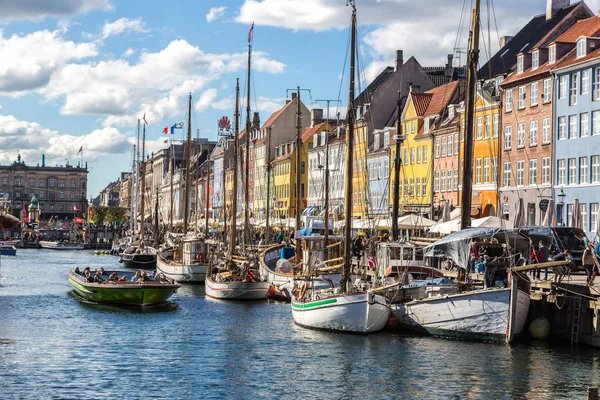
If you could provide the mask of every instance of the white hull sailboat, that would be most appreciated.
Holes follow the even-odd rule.
[[[300,301],[292,299],[291,305],[293,320],[298,325],[307,328],[354,333],[370,333],[380,331],[386,326],[390,313],[385,297],[369,292],[352,292],[344,294],[331,296],[308,301]]]
[[[201,283],[205,282],[207,270],[208,270],[208,264],[183,264],[170,261],[160,253],[157,259],[157,269],[159,273],[162,273],[169,278],[180,283]]]
[[[280,250],[284,245],[276,245],[266,250],[261,256],[259,266],[259,273],[261,278],[269,283],[274,288],[275,292],[274,297],[280,298],[288,301],[291,300],[294,283],[293,280],[293,272],[290,267],[288,272],[277,271],[277,266],[280,262]]]
[[[46,241],[45,241],[40,241],[39,243],[41,248],[56,250],[83,250],[85,245],[69,242]]]
[[[174,247],[165,249],[158,254],[157,261],[157,269],[159,273],[163,273],[167,277],[180,283],[204,283],[209,266],[208,259],[208,247],[202,238],[191,236],[176,239]],[[174,256],[177,252],[177,257]]]
[[[528,282],[512,275],[510,287],[477,290],[451,295],[435,296],[402,304],[392,305],[392,311],[399,321],[400,325],[411,330],[429,334],[434,336],[468,340],[479,340],[503,342],[512,342],[516,335],[520,334],[525,326],[528,314],[530,299]]]
[[[206,278],[205,287],[206,295],[212,298],[218,299],[237,300],[263,300],[267,298],[270,285],[268,282],[260,281],[249,282],[243,281],[226,281],[218,282],[210,276]],[[220,274],[217,274],[216,279],[219,279]]]

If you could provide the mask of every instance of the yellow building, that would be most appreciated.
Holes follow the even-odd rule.
[[[276,148],[276,156],[271,163],[271,169],[273,173],[274,180],[273,185],[273,216],[280,219],[293,218],[292,213],[293,200],[292,197],[292,161],[293,143],[286,143]]]
[[[495,100],[486,90],[477,90],[476,97],[474,119],[474,137],[473,172],[472,218],[478,218],[497,215],[497,195],[499,140],[499,122],[500,102]],[[460,155],[461,165],[464,158],[465,115],[463,108],[458,110],[460,115],[461,137]]]
[[[400,209],[402,213],[411,213],[426,214],[432,217],[434,194],[432,187],[434,173],[433,168],[433,145],[431,131],[442,121],[446,118],[447,106],[457,100],[460,95],[458,80],[422,93],[411,91],[409,94],[402,112],[402,134],[404,138],[401,149],[400,192]],[[396,157],[395,146],[392,146],[390,152],[391,167],[390,178],[390,204],[393,204],[393,179],[395,167],[393,161]]]

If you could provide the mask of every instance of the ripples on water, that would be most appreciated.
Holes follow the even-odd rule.
[[[552,348],[545,343],[511,346],[451,341],[409,336],[388,331],[368,336],[348,335],[307,330],[293,325],[288,304],[273,302],[236,303],[205,299],[203,286],[183,286],[166,307],[144,311],[86,303],[71,295],[65,273],[75,265],[96,268],[121,268],[115,257],[95,256],[86,251],[72,253],[19,249],[17,258],[2,257],[0,268],[0,398],[73,398],[84,399],[111,398],[249,398],[406,399],[419,398],[494,399],[498,398],[559,399],[585,398],[587,387],[600,385],[600,352],[594,349]]]

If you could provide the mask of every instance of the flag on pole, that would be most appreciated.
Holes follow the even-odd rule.
[[[163,131],[164,134],[169,134],[169,128],[168,126],[164,128]]]
[[[250,43],[251,42],[254,25],[254,22],[253,22],[250,29],[248,33],[248,43]]]
[[[143,120],[146,125],[149,123],[147,122],[145,117],[146,115],[146,113],[144,113]]]
[[[81,152],[82,154],[83,148],[81,145],[80,148],[77,154],[78,156]]]
[[[179,123],[175,123],[172,127],[171,125],[170,132],[172,134],[174,134],[174,130],[177,129],[183,129],[184,123],[185,122],[177,122]]]

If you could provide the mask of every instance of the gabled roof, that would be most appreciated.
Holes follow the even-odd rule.
[[[415,112],[417,116],[423,116],[433,96],[433,95],[429,93],[425,93],[411,92],[411,97],[413,105]]]
[[[576,48],[574,48],[563,57],[560,62],[556,63],[556,65],[553,65],[554,69],[558,69],[571,66],[577,64],[593,59],[600,56],[600,49],[597,49],[589,53],[584,57],[576,58]]]
[[[355,100],[355,107],[371,101],[373,92],[374,92],[395,72],[393,67],[387,66],[359,95]]]
[[[432,97],[423,115],[427,116],[438,115],[446,108],[448,104],[459,84],[459,81],[453,81],[446,84],[435,88],[428,91],[426,93],[431,95]]]
[[[315,133],[319,132],[320,129],[326,125],[326,121],[321,123],[313,127],[309,127],[305,128],[301,134],[301,140],[303,143],[310,139]]]
[[[264,129],[270,127],[279,116],[293,103],[295,103],[295,99],[288,102],[280,109],[274,112],[265,122],[261,127],[260,129]]]
[[[554,40],[554,42],[561,43],[575,43],[579,37],[584,36],[588,37],[596,35],[600,30],[600,17],[594,15],[593,17],[578,21],[572,26]]]
[[[510,72],[512,68],[516,63],[517,54],[520,52],[527,52],[537,46],[542,46],[554,39],[557,36],[551,33],[556,29],[560,30],[555,34],[559,34],[571,25],[563,23],[573,18],[578,19],[592,15],[586,5],[581,1],[563,8],[558,11],[550,20],[546,20],[546,14],[541,14],[534,17],[508,42],[485,64],[479,70],[477,75],[481,78],[487,78],[490,74],[493,77]]]

